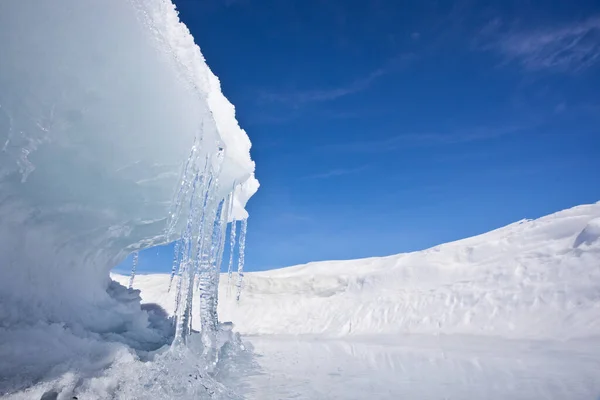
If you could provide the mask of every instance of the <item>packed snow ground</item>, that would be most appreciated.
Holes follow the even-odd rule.
[[[515,339],[568,339],[600,336],[600,202],[566,210],[535,220],[524,220],[478,236],[438,246],[422,251],[385,257],[356,260],[319,262],[276,270],[246,274],[241,302],[235,303],[234,292],[225,274],[221,275],[219,309],[221,321],[234,321],[236,331],[245,334],[325,335],[331,337],[383,334],[456,334],[498,336]],[[174,302],[171,294],[167,293],[168,275],[137,275],[134,287],[141,289],[142,301],[158,304],[170,312]],[[128,278],[114,274],[113,279],[124,283]]]
[[[533,341],[518,341],[495,338],[452,336],[396,336],[392,338],[373,337],[366,339],[351,338],[328,340],[314,338],[267,336],[248,337],[257,356],[258,369],[248,370],[249,374],[231,385],[248,398],[254,400],[275,400],[284,399],[307,400],[329,399],[350,400],[394,400],[405,399],[428,400],[471,400],[476,399],[499,400],[597,400],[600,396],[600,346],[598,341],[587,341],[562,343]]]
[[[321,262],[277,270],[247,274],[241,302],[235,303],[235,291],[222,274],[220,293],[220,319],[234,321],[236,330],[247,335],[244,340],[252,351],[236,361],[237,372],[224,378],[222,383],[245,398],[259,400],[292,399],[394,400],[403,398],[420,399],[530,399],[583,400],[600,398],[600,202],[570,209],[532,221],[522,221],[482,235],[418,252],[387,257],[345,261]],[[145,302],[158,304],[170,311],[174,300],[166,291],[168,275],[137,275],[135,284]],[[126,276],[112,275],[117,281],[126,282]]]
[[[61,400],[77,394],[80,398],[198,398],[275,400],[280,399],[428,399],[595,399],[600,397],[600,340],[598,332],[600,249],[600,203],[572,208],[534,221],[522,221],[489,233],[415,253],[361,260],[316,263],[279,270],[248,274],[240,304],[234,303],[235,291],[222,275],[220,320],[234,320],[237,330],[246,333],[244,351],[235,335],[229,337],[214,378],[203,376],[196,337],[182,355],[164,351],[156,337],[166,333],[167,313],[173,306],[172,294],[167,293],[168,275],[137,275],[134,285],[138,290],[130,291],[115,283],[110,286],[111,297],[118,299],[123,312],[138,316],[138,293],[143,297],[145,319],[136,320],[147,329],[116,326],[105,332],[93,333],[58,324],[1,331],[14,337],[0,337],[0,351],[13,355],[6,361],[0,358],[0,367],[7,372],[12,359],[39,369],[26,374],[22,390],[13,391],[9,399],[38,399],[45,393],[57,392]],[[34,375],[43,374],[37,384],[28,388]],[[115,280],[127,283],[128,276],[112,275]],[[137,332],[147,332],[146,337],[130,336]]]

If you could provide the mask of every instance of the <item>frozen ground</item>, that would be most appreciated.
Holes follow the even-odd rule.
[[[600,396],[600,341],[583,341],[564,343],[529,341],[517,341],[458,336],[444,337],[405,337],[340,340],[310,339],[271,336],[247,338],[254,346],[259,367],[250,375],[236,382],[248,399],[264,400],[287,399],[307,400],[324,399],[362,400],[441,399],[539,400],[543,399],[578,400],[597,400]]]
[[[8,399],[37,399],[49,391],[58,391],[62,397],[133,399],[137,398],[360,399],[594,399],[600,399],[600,233],[599,226],[600,203],[572,208],[535,220],[516,223],[482,235],[413,253],[380,258],[315,263],[279,270],[248,274],[241,302],[235,303],[235,293],[222,275],[220,294],[220,321],[232,320],[246,336],[248,350],[242,350],[235,340],[226,346],[213,379],[204,374],[196,339],[192,337],[189,348],[179,355],[165,351],[165,324],[174,304],[173,293],[167,293],[169,275],[137,275],[134,285],[138,290],[130,291],[116,283],[109,286],[110,296],[118,300],[123,315],[140,315],[135,323],[147,329],[131,329],[127,324],[114,326],[107,332],[90,332],[75,325],[44,324],[0,330],[0,352],[10,357],[0,359],[0,371],[11,371],[13,359],[26,366],[23,382],[0,380],[3,387],[23,386]],[[112,275],[117,282],[127,283],[128,276]],[[138,292],[142,298],[144,312],[139,314]]]
[[[278,270],[247,274],[241,301],[236,303],[226,276],[221,276],[220,320],[234,320],[236,330],[249,335],[245,338],[254,348],[253,353],[237,361],[238,372],[223,378],[222,383],[249,399],[369,399],[600,399],[600,203],[565,210],[533,221],[525,220],[485,234],[419,252],[359,260],[320,262]],[[172,310],[173,298],[165,291],[168,275],[138,275],[136,282],[144,302],[161,304],[167,311]],[[113,279],[124,282],[128,277],[113,275]]]
[[[123,352],[111,366],[91,375],[76,370],[5,398],[12,400],[40,399],[43,394],[58,390],[61,394],[58,399],[71,399],[74,393],[80,399],[187,399],[208,398],[215,399],[282,400],[286,399],[309,400],[331,399],[350,400],[446,399],[535,400],[596,400],[600,398],[600,340],[579,340],[567,342],[514,340],[460,336],[408,336],[332,339],[278,335],[274,336],[252,336],[244,339],[248,351],[235,353],[223,360],[214,380],[204,380],[198,373],[198,357],[192,353],[142,363]]]

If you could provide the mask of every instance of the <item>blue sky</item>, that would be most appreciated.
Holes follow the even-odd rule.
[[[600,4],[596,1],[518,1],[474,2],[370,0],[175,0],[182,20],[187,24],[230,100],[236,105],[238,119],[251,138],[261,188],[247,206],[250,214],[246,263],[249,270],[268,269],[319,260],[380,256],[415,250],[485,232],[523,218],[534,218],[569,207],[600,200]],[[166,271],[171,255],[168,249],[146,251],[139,260],[141,271]]]

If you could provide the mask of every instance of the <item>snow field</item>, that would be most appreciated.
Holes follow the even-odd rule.
[[[412,334],[457,334],[495,336],[518,339],[564,339],[600,336],[600,236],[598,232],[600,217],[600,203],[571,208],[536,220],[524,220],[484,234],[422,251],[385,257],[356,260],[318,262],[271,271],[246,273],[240,302],[235,302],[235,288],[228,286],[225,274],[220,280],[219,309],[220,320],[234,322],[236,331],[248,335],[264,334],[346,336]],[[144,302],[156,303],[171,312],[173,301],[171,295],[165,292],[167,275],[138,275],[136,282]],[[127,278],[113,274],[115,280],[126,282]]]

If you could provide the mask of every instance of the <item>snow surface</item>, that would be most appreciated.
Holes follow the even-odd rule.
[[[219,315],[222,321],[234,321],[236,331],[245,334],[325,335],[332,337],[383,334],[456,334],[497,336],[522,339],[564,339],[600,336],[600,202],[566,210],[535,220],[524,220],[478,236],[438,246],[422,251],[385,257],[356,260],[318,262],[271,271],[246,273],[240,303],[235,302],[235,288],[228,287],[226,275],[220,281]],[[171,312],[173,301],[165,289],[168,275],[138,275],[134,287],[141,289],[142,301],[158,304]],[[128,277],[113,275],[116,280],[125,283]]]
[[[220,320],[233,320],[236,330],[251,334],[242,347],[238,339],[231,336],[214,379],[208,380],[198,376],[199,360],[193,341],[188,353],[176,357],[155,350],[150,336],[147,348],[134,353],[117,341],[85,339],[76,332],[65,338],[63,325],[40,326],[38,330],[13,331],[12,343],[41,342],[34,348],[13,347],[21,353],[11,359],[26,362],[28,357],[46,378],[32,387],[12,394],[8,399],[36,399],[52,390],[59,390],[63,398],[75,393],[82,398],[201,398],[211,393],[213,398],[282,399],[443,399],[595,399],[600,397],[600,350],[598,333],[600,242],[595,234],[600,211],[600,202],[567,210],[532,221],[522,221],[482,235],[415,253],[372,259],[315,263],[278,270],[247,274],[241,300],[236,304],[234,282],[228,287],[226,278],[221,280]],[[159,335],[175,300],[166,291],[169,275],[137,275],[132,292],[117,284],[112,285],[113,297],[128,299],[133,313],[141,294],[150,325]],[[45,349],[48,336],[60,343],[49,351]],[[126,284],[129,277],[114,274],[113,279]],[[144,343],[138,338],[132,338],[132,343]],[[344,330],[351,320],[353,329]],[[10,369],[8,361],[0,368]]]
[[[598,341],[570,343],[507,340],[495,338],[465,337],[457,335],[448,337],[404,336],[389,338],[374,337],[367,340],[338,340],[308,339],[295,337],[261,336],[249,338],[257,358],[257,366],[247,372],[247,377],[230,384],[249,399],[264,400],[286,399],[307,400],[325,399],[356,400],[376,399],[381,400],[415,399],[420,400],[466,400],[477,399],[500,400],[597,400],[600,395],[600,354]]]
[[[246,273],[241,301],[237,304],[235,281],[228,286],[225,275],[221,280],[219,313],[221,320],[233,320],[235,330],[245,333],[250,354],[235,361],[237,373],[224,378],[222,383],[246,398],[259,400],[292,399],[394,400],[399,399],[530,399],[583,400],[600,398],[600,265],[600,203],[571,208],[533,221],[525,220],[485,234],[418,252],[387,257],[358,260],[321,262],[264,272]],[[138,275],[135,283],[146,303],[172,308],[173,300],[165,290],[166,275]],[[117,281],[126,282],[126,276],[112,275]]]
[[[85,391],[80,380],[108,374],[115,364],[128,364],[127,370],[159,369],[159,359],[168,364],[167,355],[155,353],[169,341],[170,327],[163,312],[140,309],[139,296],[110,280],[109,271],[133,251],[175,239],[187,221],[183,217],[167,238],[165,230],[173,195],[181,181],[182,169],[194,143],[200,142],[198,157],[214,159],[215,154],[224,154],[214,199],[224,199],[235,189],[233,219],[246,219],[245,202],[258,189],[248,138],[235,119],[235,110],[222,94],[219,81],[210,70],[186,27],[181,24],[171,0],[4,0],[0,2],[0,274],[0,396],[32,385],[48,389],[59,380],[73,381],[62,386],[61,396],[67,398],[76,387]],[[126,384],[116,379],[106,383],[103,393],[110,398],[116,384],[124,394],[124,385],[133,386],[140,378]],[[200,395],[208,390],[197,384],[186,393]],[[181,358],[182,371],[196,368]],[[168,392],[149,397],[172,397]],[[137,386],[140,397],[146,392]],[[215,383],[205,378],[205,385]]]

